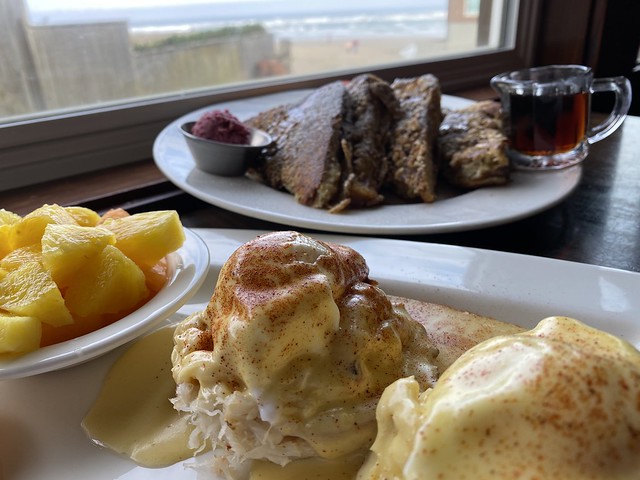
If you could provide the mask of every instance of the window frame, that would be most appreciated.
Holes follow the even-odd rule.
[[[176,118],[196,109],[219,103],[292,89],[313,88],[334,80],[348,78],[366,71],[374,73],[389,81],[395,78],[415,76],[428,72],[438,76],[444,93],[454,94],[461,90],[486,86],[493,75],[503,71],[532,65],[544,0],[505,0],[504,14],[517,19],[515,31],[504,32],[504,44],[514,46],[470,55],[453,57],[435,61],[398,63],[378,68],[343,70],[321,75],[268,79],[146,99],[87,110],[62,112],[43,118],[22,120],[0,126],[0,191],[3,191],[151,158],[154,139],[165,126]]]

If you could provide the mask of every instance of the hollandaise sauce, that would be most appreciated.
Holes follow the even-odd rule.
[[[264,461],[254,462],[250,476],[250,480],[354,480],[360,467],[366,456],[355,454],[348,456],[330,460],[318,458],[311,458],[293,461],[282,467],[273,463]]]
[[[131,458],[140,465],[151,467],[167,466],[190,457],[194,454],[188,446],[188,438],[191,431],[187,416],[178,414],[169,400],[175,395],[175,385],[171,373],[171,353],[173,346],[173,327],[165,327],[139,340],[118,359],[109,372],[98,398],[84,419],[82,425],[89,436],[94,442]]]

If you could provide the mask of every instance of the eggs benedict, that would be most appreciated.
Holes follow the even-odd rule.
[[[433,387],[438,376],[434,363],[437,353],[421,324],[413,320],[401,305],[393,304],[368,276],[368,268],[362,256],[349,247],[322,242],[295,232],[275,232],[260,236],[237,249],[223,266],[211,300],[203,312],[194,314],[176,327],[172,360],[177,395],[173,400],[175,408],[189,416],[194,429],[190,439],[191,446],[200,449],[212,448],[215,472],[231,478],[246,476],[251,460],[264,460],[283,465],[293,460],[315,457],[330,459],[368,450],[376,434],[375,408],[384,389],[397,379],[411,375],[422,389]]]
[[[358,480],[389,479],[446,479],[465,480],[503,479],[626,480],[637,479],[640,471],[640,352],[626,342],[568,317],[549,317],[529,332],[492,338],[468,350],[445,371],[433,389],[424,389],[412,378],[399,379],[386,389],[377,408],[378,434],[368,459],[357,476]]]

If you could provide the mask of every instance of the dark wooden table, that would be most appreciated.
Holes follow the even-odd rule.
[[[500,226],[465,232],[429,235],[389,236],[384,237],[475,247],[547,257],[640,272],[640,117],[628,117],[622,127],[610,137],[592,146],[589,155],[585,161],[582,180],[574,192],[560,204],[541,213],[522,220]],[[263,221],[228,212],[195,199],[186,195],[167,203],[180,211],[184,224],[189,227],[234,228],[246,228],[270,230],[288,228],[283,225]]]

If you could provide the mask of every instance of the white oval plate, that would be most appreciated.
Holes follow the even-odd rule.
[[[388,293],[452,306],[530,328],[543,318],[552,315],[568,315],[624,338],[640,349],[640,325],[637,320],[640,309],[640,274],[566,261],[470,248],[409,241],[333,235],[314,235],[315,238],[349,245],[363,255],[370,268],[370,276]],[[47,480],[54,479],[77,480],[203,480],[184,461],[165,468],[151,469],[136,465],[129,459],[92,443],[81,426],[82,419],[96,398],[109,368],[127,347],[125,346],[90,362],[70,368],[38,376],[0,382],[0,478],[15,480]],[[169,321],[178,322],[193,312],[204,308],[212,295],[219,271],[225,261],[241,244],[264,232],[224,229],[195,229],[196,233],[204,239],[211,253],[209,273],[200,289]]]
[[[158,168],[178,187],[205,202],[239,214],[291,226],[343,233],[372,234],[428,234],[470,230],[508,223],[539,213],[561,202],[573,191],[580,181],[582,170],[580,165],[562,170],[542,172],[513,171],[510,185],[477,189],[454,197],[442,199],[430,204],[420,203],[415,204],[385,205],[363,209],[355,209],[336,214],[297,203],[292,195],[269,187],[244,177],[223,177],[212,175],[197,169],[179,128],[182,123],[198,119],[203,112],[213,108],[228,109],[240,119],[245,119],[274,106],[295,102],[308,95],[309,90],[298,90],[229,102],[197,110],[176,120],[163,129],[154,142],[153,155]],[[473,103],[466,99],[444,95],[441,104],[446,108],[458,108]]]
[[[151,300],[134,312],[108,326],[74,339],[45,347],[10,360],[0,360],[0,379],[16,378],[29,376],[60,369],[88,361],[140,336],[175,312],[190,299],[193,294],[198,290],[205,278],[209,268],[209,252],[206,244],[198,235],[185,228],[186,239],[182,247],[169,256],[169,267],[173,272],[171,279]]]

